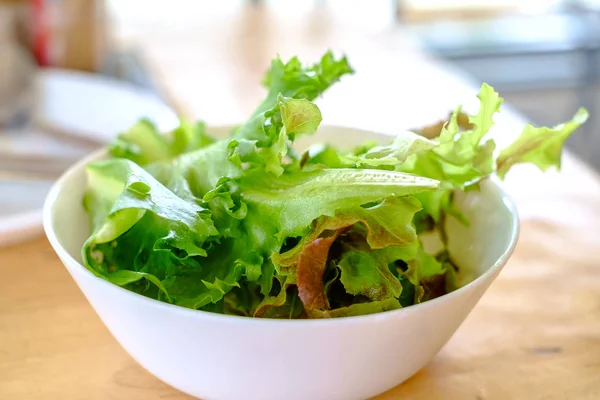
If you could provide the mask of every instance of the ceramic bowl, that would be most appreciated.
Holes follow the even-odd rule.
[[[81,200],[87,183],[83,169],[88,162],[106,157],[106,152],[100,152],[76,164],[59,179],[48,195],[44,210],[44,228],[52,246],[87,299],[117,341],[141,366],[166,383],[188,394],[204,399],[306,400],[365,399],[379,394],[400,384],[426,365],[451,337],[499,273],[514,249],[518,235],[518,217],[513,204],[495,179],[485,180],[480,191],[457,195],[456,204],[472,223],[468,229],[452,219],[447,220],[451,254],[461,267],[461,277],[466,283],[460,289],[433,300],[406,308],[372,315],[321,320],[271,320],[221,315],[178,307],[141,296],[96,277],[82,265],[81,247],[90,232]],[[391,139],[373,133],[341,127],[323,126],[315,136],[303,138],[299,146],[303,147],[316,140],[351,146],[369,139]],[[223,127],[212,131],[218,135],[231,129]]]

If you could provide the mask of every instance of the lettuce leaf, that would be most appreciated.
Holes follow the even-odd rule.
[[[164,296],[170,299],[169,286],[180,277],[202,269],[203,258],[207,257],[206,244],[218,237],[218,233],[210,217],[210,211],[196,204],[185,201],[175,195],[139,166],[125,158],[91,163],[86,168],[89,189],[84,199],[84,206],[92,217],[91,222],[93,232],[86,242],[82,250],[84,262],[92,271],[114,283],[126,286],[144,278],[156,286]],[[202,287],[219,283],[216,279],[198,283]],[[139,286],[137,290],[144,293],[151,288]]]
[[[588,113],[585,109],[580,108],[571,120],[563,124],[558,125],[552,128],[544,127],[537,128],[529,124],[525,126],[523,131],[518,139],[505,149],[501,151],[496,162],[496,167],[498,176],[503,179],[512,166],[521,163],[530,163],[536,166],[541,170],[544,171],[553,166],[560,169],[561,161],[562,149],[566,141],[576,129],[580,127],[588,118]]]
[[[320,111],[311,101],[318,97],[343,76],[354,72],[344,56],[337,60],[331,52],[327,52],[318,63],[304,67],[295,56],[285,64],[279,57],[274,59],[270,69],[263,80],[263,84],[268,90],[267,96],[254,112],[246,123],[237,128],[233,133],[230,145],[230,158],[239,164],[248,163],[254,167],[263,168],[267,172],[279,176],[283,174],[284,169],[282,165],[283,159],[289,152],[290,144],[298,134],[310,134],[316,131],[322,119]]]
[[[367,203],[380,201],[391,196],[404,196],[438,188],[438,181],[393,171],[362,170],[356,169],[324,169],[300,173],[290,173],[278,178],[265,174],[250,174],[240,178],[240,188],[243,200],[248,205],[249,213],[259,214],[265,220],[262,225],[277,225],[277,237],[282,238],[299,236],[307,233],[312,221],[321,216],[334,216],[336,210],[359,206]]]
[[[268,173],[278,176],[282,175],[284,171],[282,164],[289,150],[289,142],[298,134],[310,134],[316,131],[322,119],[321,113],[317,106],[305,99],[286,98],[280,95],[274,108],[253,118],[250,124],[243,126],[236,131],[235,138],[229,142],[229,160],[241,167],[243,163],[247,163],[250,167],[263,169]]]
[[[202,121],[194,124],[182,119],[179,127],[168,135],[164,135],[159,132],[154,124],[149,119],[143,118],[128,130],[119,134],[116,140],[112,142],[109,148],[110,155],[120,158],[126,158],[142,166],[155,162],[169,160],[181,154],[199,149],[213,143],[214,139],[210,138],[205,132],[205,125]]]
[[[459,117],[462,113],[462,106],[457,107],[446,124],[444,124],[438,137],[433,139],[439,144],[430,151],[425,151],[414,155],[405,163],[398,166],[399,170],[424,176],[444,182],[446,188],[462,190],[488,176],[493,172],[493,154],[495,147],[493,140],[483,140],[493,125],[493,115],[499,110],[502,100],[494,90],[488,84],[483,84],[478,95],[480,106],[478,114],[469,118],[468,128],[463,129],[459,123]]]
[[[286,64],[278,57],[273,60],[270,68],[265,75],[262,82],[264,87],[268,88],[268,93],[266,97],[253,113],[250,120],[270,109],[274,106],[279,95],[290,98],[303,99],[312,101],[323,94],[327,89],[340,80],[342,76],[354,73],[345,56],[337,60],[332,52],[328,50],[317,63],[305,67],[297,57],[292,57]]]
[[[399,278],[390,270],[389,265],[397,260],[411,259],[418,246],[392,246],[377,250],[364,246],[349,245],[345,242],[346,250],[343,254],[338,264],[341,271],[340,280],[347,292],[352,295],[357,296],[361,295],[374,301],[384,300],[390,298],[399,298],[403,288]]]
[[[333,244],[343,232],[344,230],[340,229],[324,237],[319,237],[310,242],[305,245],[299,255],[296,267],[296,283],[298,290],[298,295],[307,311],[329,308],[324,286],[323,276],[328,258],[330,249]]]

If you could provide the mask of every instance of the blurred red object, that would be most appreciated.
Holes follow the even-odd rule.
[[[46,0],[32,0],[33,35],[33,49],[36,60],[40,66],[48,66],[48,39],[49,33],[47,21],[48,14],[46,6],[47,2]]]
[[[96,72],[101,69],[107,50],[105,9],[104,0],[26,0],[29,6],[28,18],[29,22],[28,27],[31,39],[30,48],[39,66],[48,66]],[[24,0],[9,0],[15,2]]]

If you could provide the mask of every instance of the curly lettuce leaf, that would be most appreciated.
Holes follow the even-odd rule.
[[[543,171],[553,166],[560,168],[560,159],[564,144],[571,134],[587,120],[588,116],[586,109],[580,109],[570,121],[552,128],[542,127],[538,128],[528,124],[515,142],[495,156],[495,140],[486,138],[493,125],[493,117],[499,110],[502,100],[490,85],[483,84],[478,95],[480,103],[479,112],[473,116],[465,115],[459,107],[452,113],[448,121],[439,127],[439,135],[431,139],[439,143],[437,147],[413,155],[403,164],[399,165],[396,169],[440,180],[442,189],[438,191],[420,194],[417,197],[429,215],[438,223],[443,219],[444,215],[453,215],[465,224],[469,223],[452,205],[451,199],[453,190],[469,190],[477,188],[477,183],[495,173],[502,179],[513,165],[520,163],[532,163]]]
[[[442,223],[446,215],[452,215],[458,218],[463,223],[468,224],[463,215],[452,206],[452,194],[454,190],[469,190],[476,187],[477,183],[486,178],[494,172],[494,159],[495,141],[486,138],[494,123],[492,118],[498,112],[503,100],[492,87],[484,83],[481,87],[477,96],[480,102],[479,110],[476,115],[470,116],[462,112],[462,106],[457,107],[450,115],[448,121],[428,127],[428,135],[438,146],[415,154],[409,157],[406,162],[397,166],[397,170],[403,171],[439,180],[441,184],[441,189],[434,192],[423,193],[416,196],[423,206],[426,213],[432,218],[435,223]]]
[[[503,179],[512,166],[521,163],[530,163],[538,167],[541,171],[545,171],[551,167],[555,167],[560,170],[561,162],[561,158],[563,147],[566,141],[588,118],[588,113],[585,109],[580,108],[571,120],[567,122],[556,126],[552,128],[546,127],[535,127],[529,124],[525,126],[523,131],[518,139],[505,149],[501,151],[496,161],[496,168],[498,176]]]
[[[234,262],[238,254],[246,248],[242,243],[238,243],[230,238],[220,245],[212,247],[205,258],[199,261],[200,267],[192,270],[183,271],[167,280],[166,288],[174,303],[189,308],[198,309],[221,301],[226,293],[239,286],[239,281],[245,272],[242,264]]]
[[[263,81],[268,90],[267,96],[250,117],[248,121],[235,130],[230,145],[230,159],[240,164],[246,163],[263,168],[268,172],[280,177],[284,169],[282,165],[283,158],[289,154],[289,146],[297,134],[309,134],[315,132],[322,119],[320,111],[311,101],[319,96],[343,76],[353,72],[345,57],[336,59],[331,52],[327,52],[316,65],[303,66],[295,56],[285,64],[280,58],[275,58]]]
[[[305,99],[286,98],[280,95],[274,108],[253,118],[250,123],[243,126],[236,131],[234,139],[229,142],[229,160],[241,167],[243,162],[252,167],[264,168],[265,172],[280,176],[284,173],[283,160],[288,153],[291,142],[297,134],[310,134],[316,131],[322,119],[321,113],[317,106]]]
[[[252,115],[251,120],[256,116],[261,114],[270,109],[274,106],[279,95],[291,98],[313,100],[320,96],[343,76],[354,72],[346,57],[336,58],[331,51],[325,53],[317,63],[305,67],[298,58],[293,56],[286,64],[278,57],[273,60],[270,68],[265,75],[262,82],[264,87],[268,88],[268,94]]]
[[[431,150],[418,153],[413,156],[405,163],[399,166],[398,169],[439,180],[448,188],[462,190],[488,176],[493,172],[493,153],[496,146],[492,140],[483,141],[493,124],[493,116],[499,110],[502,100],[494,90],[488,84],[483,84],[478,95],[480,105],[478,114],[469,117],[469,124],[459,124],[459,118],[462,114],[460,105],[452,114],[448,122],[444,124],[438,137],[434,139],[439,145]]]
[[[465,163],[469,163],[486,147],[481,145],[482,139],[486,136],[493,125],[493,116],[498,112],[503,101],[492,87],[484,83],[481,87],[480,91],[477,96],[480,102],[479,112],[474,116],[468,116],[470,128],[465,129],[461,129],[458,119],[461,114],[461,107],[458,107],[452,114],[448,123],[444,125],[438,138],[440,146],[432,151],[442,159],[449,163],[459,166]]]
[[[84,204],[92,218],[93,232],[82,249],[85,265],[99,275],[116,284],[125,286],[145,295],[163,297],[176,304],[188,307],[198,308],[220,301],[225,293],[238,286],[238,282],[245,270],[244,264],[235,262],[236,258],[246,250],[242,243],[231,240],[215,246],[213,242],[218,234],[211,219],[209,210],[197,204],[183,200],[161,184],[137,164],[124,159],[94,162],[86,168],[89,187],[84,200]],[[143,285],[138,282],[144,278],[154,286]]]

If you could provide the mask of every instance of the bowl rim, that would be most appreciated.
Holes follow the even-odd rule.
[[[418,312],[424,309],[436,306],[480,285],[493,275],[501,270],[513,253],[518,241],[520,233],[520,223],[516,205],[496,176],[488,178],[497,189],[504,204],[510,212],[512,219],[512,229],[510,233],[510,242],[508,246],[496,261],[483,273],[465,285],[449,293],[428,301],[403,308],[363,315],[317,319],[285,319],[261,318],[214,313],[207,311],[188,308],[150,298],[126,289],[97,276],[71,255],[60,242],[54,230],[52,214],[52,210],[62,191],[64,184],[75,176],[89,163],[108,155],[107,145],[87,155],[70,167],[54,182],[45,199],[43,207],[43,225],[45,234],[51,245],[65,267],[71,274],[75,273],[83,278],[105,286],[107,290],[119,291],[125,296],[130,296],[133,300],[151,307],[156,307],[192,318],[203,318],[222,323],[294,326],[299,325],[311,325],[324,326],[374,322],[404,314]],[[340,125],[332,125],[324,124],[319,128],[325,130],[352,130],[358,133],[373,134],[384,136],[394,136],[390,134]],[[236,124],[221,124],[208,127],[209,131],[232,129]],[[82,293],[87,296],[80,286]]]

